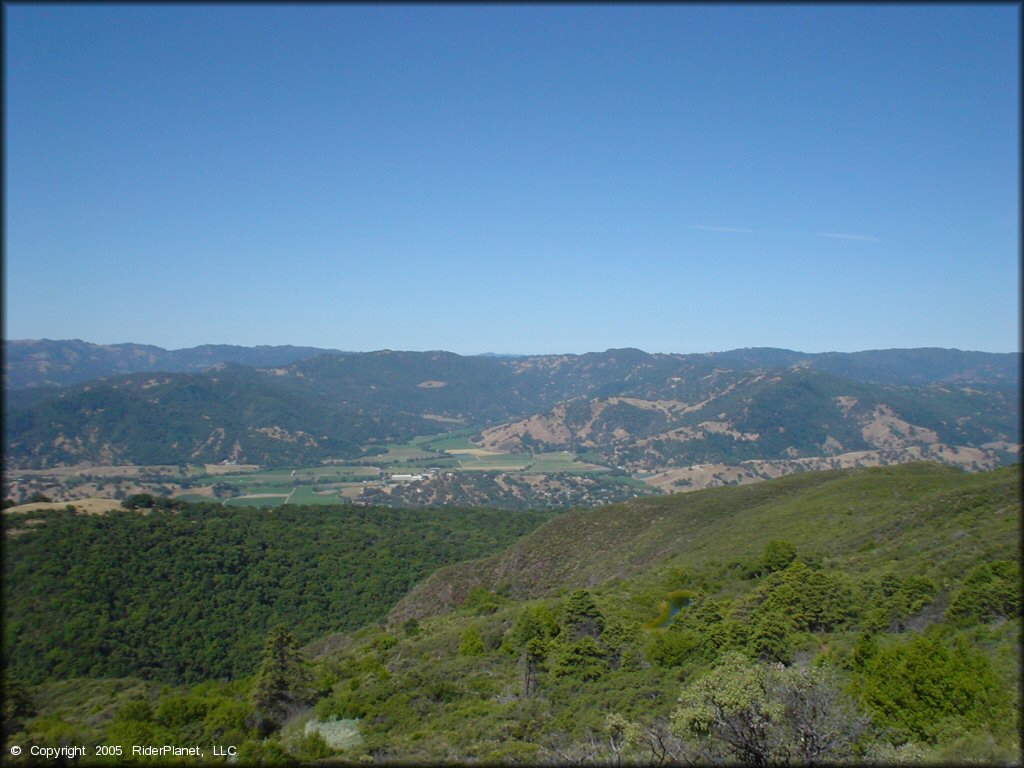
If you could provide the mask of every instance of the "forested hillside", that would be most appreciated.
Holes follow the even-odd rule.
[[[265,631],[284,623],[303,641],[377,621],[412,585],[438,567],[500,549],[551,516],[540,512],[515,513],[460,509],[418,512],[367,507],[290,507],[268,510],[197,504],[174,510],[125,511],[93,516],[68,511],[4,514],[4,657],[8,672],[22,679],[137,676],[170,682],[243,677],[253,672]]]
[[[297,580],[282,576],[262,583],[263,602],[281,599],[261,651],[248,644],[252,676],[162,690],[138,678],[64,682],[65,669],[35,667],[23,656],[9,670],[36,674],[36,686],[15,679],[6,744],[231,743],[243,762],[309,761],[547,763],[823,763],[966,762],[1011,763],[1019,757],[1020,467],[969,474],[932,463],[906,466],[808,474],[747,486],[635,501],[557,516],[503,550],[468,565],[447,567],[424,581],[380,621],[301,645],[310,607]],[[228,599],[215,581],[195,593],[187,620],[203,632],[208,653],[219,653],[217,609]],[[45,541],[55,552],[41,573],[20,572],[17,599],[36,601],[75,555],[59,548],[65,536]],[[330,513],[318,509],[325,534],[315,546],[298,535],[255,540],[320,561],[331,551]],[[245,518],[205,521],[198,511],[174,517],[183,526],[224,535]],[[72,518],[49,514],[43,530],[18,533],[16,543],[72,524]],[[80,641],[46,659],[44,643],[32,649],[41,666],[78,653]],[[175,557],[170,548],[156,549],[149,566],[159,573]],[[90,520],[93,543],[104,522],[125,527],[129,517]],[[263,512],[246,522],[252,537]]]

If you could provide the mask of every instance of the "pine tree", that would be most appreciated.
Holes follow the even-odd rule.
[[[258,719],[256,724],[265,734],[283,725],[286,719],[311,701],[313,692],[311,673],[299,650],[298,644],[291,632],[279,625],[273,629],[268,636],[253,691],[253,699]]]
[[[604,630],[605,618],[597,607],[588,591],[583,589],[576,589],[570,593],[565,611],[564,619],[569,639],[575,639],[585,636],[596,638],[600,636]]]

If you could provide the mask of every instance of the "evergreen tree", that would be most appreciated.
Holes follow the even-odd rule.
[[[283,627],[278,626],[271,631],[267,639],[253,691],[253,701],[258,719],[256,725],[265,735],[283,724],[286,719],[311,701],[313,696],[312,675],[292,633]]]
[[[534,639],[547,639],[557,636],[560,630],[556,618],[546,606],[527,606],[520,612],[513,627],[505,640],[511,649],[517,649]]]
[[[955,625],[965,626],[978,622],[989,622],[997,619],[1019,617],[1021,612],[1021,589],[1019,564],[1004,560],[978,564],[968,574],[961,588],[953,597],[946,613],[947,618]]]
[[[585,635],[574,642],[562,644],[559,650],[553,672],[556,677],[567,677],[583,682],[595,680],[601,677],[609,668],[605,650],[590,636]]]
[[[769,573],[783,570],[796,558],[796,549],[792,544],[786,541],[772,540],[766,544],[762,557],[761,564],[761,573]]]
[[[564,622],[569,640],[586,636],[597,639],[604,631],[605,619],[597,607],[588,591],[583,589],[577,589],[570,592],[564,615]]]

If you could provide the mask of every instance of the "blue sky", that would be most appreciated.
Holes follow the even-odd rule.
[[[352,350],[392,349],[527,353],[587,352],[631,345],[652,352],[699,352],[772,345],[809,352],[933,346],[1001,352],[1019,349],[1020,193],[1019,6],[515,5],[217,5],[59,6],[6,4],[5,338],[78,338],[97,343],[139,342],[177,349],[206,343],[311,345]]]

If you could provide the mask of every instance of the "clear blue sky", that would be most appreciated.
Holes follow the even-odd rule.
[[[1019,349],[1020,196],[1019,5],[743,5],[215,6],[211,5],[57,6],[8,4],[4,7],[6,103],[5,337],[148,343],[176,349],[205,343],[310,345],[355,350],[391,349],[529,353],[584,352],[631,345],[652,352],[699,352],[770,345],[810,352],[929,346],[1006,352]]]

